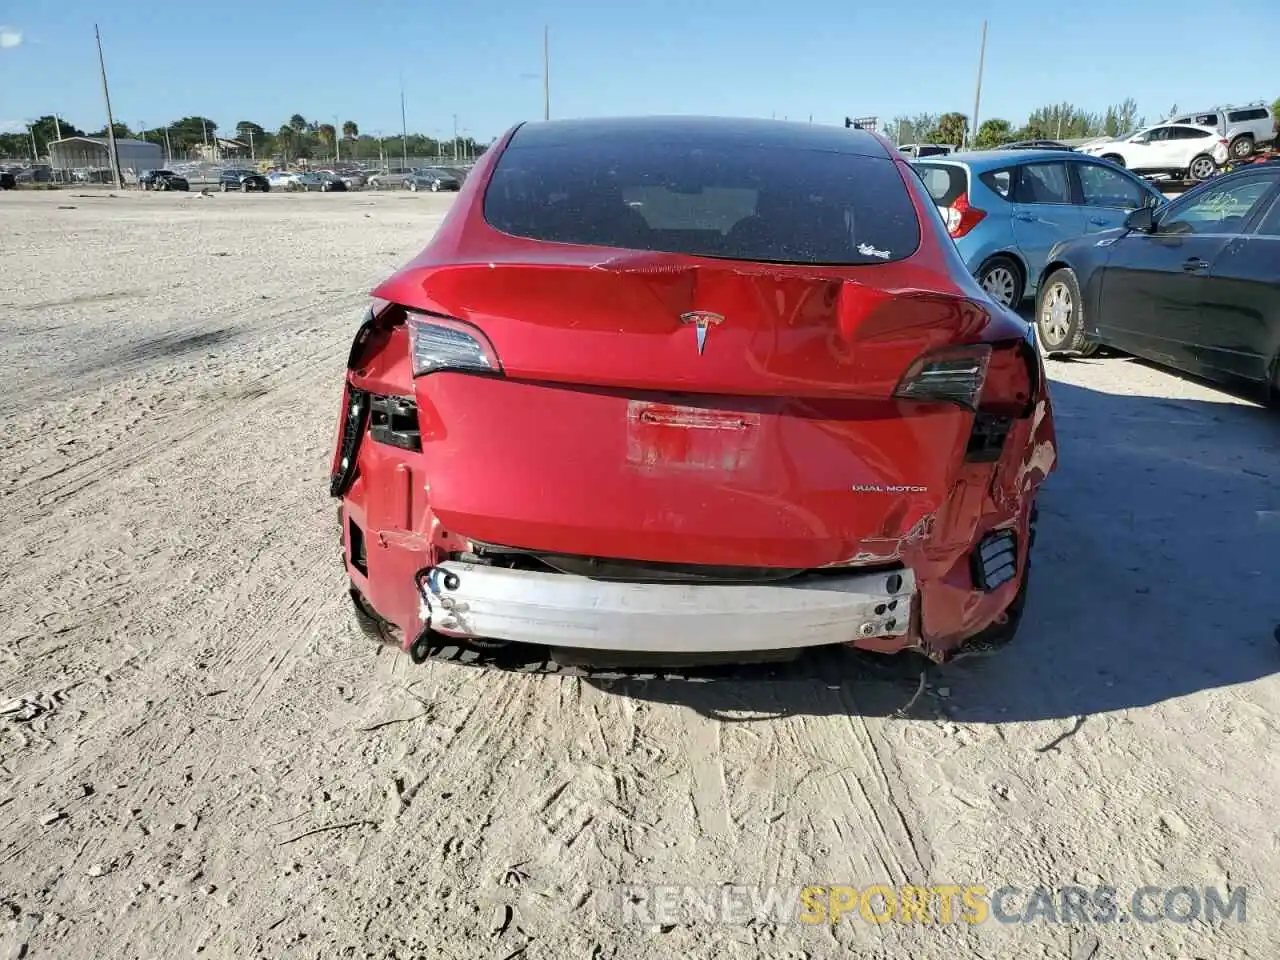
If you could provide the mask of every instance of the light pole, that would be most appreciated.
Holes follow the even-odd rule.
[[[458,119],[456,113],[453,116],[453,135],[452,150],[453,160],[456,165],[459,152],[458,133]]]
[[[39,159],[36,140],[34,134],[34,125],[32,121],[25,121],[29,134],[32,151],[32,158],[33,164],[37,164]]]
[[[122,190],[122,180],[114,131],[114,122],[111,109],[105,63],[102,50],[99,28],[95,23],[95,38],[99,55],[101,79],[108,121],[107,126],[108,140],[114,185],[117,190]]]
[[[400,92],[402,121],[402,168],[408,168],[407,134],[407,124],[405,108],[405,97],[403,81],[403,76],[401,76],[401,88]]]
[[[969,141],[971,144],[978,133],[980,102],[987,32],[987,21],[983,20],[982,30],[974,109],[972,121],[970,127]]]
[[[334,161],[336,166],[340,161],[340,148],[339,144],[340,132],[337,115],[333,115],[334,123],[334,140],[335,156]]]

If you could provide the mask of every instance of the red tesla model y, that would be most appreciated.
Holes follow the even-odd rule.
[[[1055,465],[1056,444],[1042,363],[1030,325],[989,299],[968,274],[928,193],[893,146],[872,132],[770,121],[679,117],[519,124],[485,152],[427,249],[379,287],[351,347],[331,476],[354,607],[362,624],[422,661],[431,657],[545,670],[562,665],[680,665],[784,658],[816,646],[845,645],[889,653],[912,648],[940,662],[962,650],[994,648],[1014,636],[1025,596],[1038,488]]]

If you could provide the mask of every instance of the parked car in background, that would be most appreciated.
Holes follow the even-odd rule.
[[[367,179],[362,171],[355,169],[324,169],[316,172],[323,176],[335,178],[341,180],[347,189],[355,189],[365,186]]]
[[[154,190],[167,191],[172,190],[189,191],[189,183],[185,178],[170,170],[143,170],[138,177],[138,183],[143,190]]]
[[[290,189],[296,182],[299,174],[291,171],[277,170],[273,170],[267,174],[268,181],[271,186],[284,189]]]
[[[1124,138],[1087,144],[1081,148],[1081,152],[1103,158],[1143,175],[1160,174],[1180,179],[1205,180],[1217,173],[1218,166],[1226,162],[1229,156],[1227,139],[1213,128],[1193,125],[1164,123],[1148,127]]]
[[[1051,248],[1060,241],[1119,227],[1132,209],[1163,204],[1164,196],[1151,184],[1121,167],[1077,153],[1054,150],[997,150],[957,153],[944,158],[914,161],[912,165],[937,205],[965,263],[986,292],[1001,305],[1015,307],[1035,292],[1035,285]]]
[[[1161,209],[1140,208],[1130,214],[1122,228],[1060,244],[1051,253],[1044,268],[1036,317],[1041,346],[1048,355],[1087,353],[1101,343],[1217,382],[1245,382],[1280,398],[1280,164],[1262,163],[1220,176],[1187,192]]]
[[[251,170],[223,170],[219,177],[219,186],[222,192],[227,192],[231,190],[240,190],[246,192],[254,191],[267,192],[271,187],[270,181],[263,175]]]
[[[319,189],[323,192],[346,192],[348,187],[345,181],[335,173],[327,171],[321,171],[307,175],[310,179],[307,184],[307,188],[315,188],[311,185],[316,181],[319,181]]]
[[[416,168],[404,181],[405,188],[415,192],[422,190],[429,190],[433,192],[448,191],[458,191],[461,186],[461,180],[449,172],[439,168]]]
[[[1276,139],[1275,118],[1265,102],[1260,101],[1252,104],[1220,107],[1180,115],[1170,119],[1167,123],[1196,125],[1213,129],[1228,141],[1229,156],[1237,160],[1249,157],[1261,145]]]
[[[909,157],[919,158],[946,155],[954,152],[954,147],[940,144],[905,144],[898,147],[901,153]]]
[[[386,171],[378,172],[368,178],[368,186],[373,189],[384,189],[390,187],[401,187],[407,178],[413,174],[413,169],[405,167],[393,167]]]
[[[872,133],[772,121],[666,117],[553,121],[512,129],[486,157],[480,183],[421,255],[379,286],[349,353],[330,475],[355,614],[373,635],[398,641],[416,663],[432,658],[541,670],[567,663],[672,665],[794,656],[806,648],[859,646],[889,654],[914,648],[941,661],[968,648],[988,651],[1013,639],[1023,607],[1040,484],[1055,466],[1056,446],[1047,383],[1029,324],[982,295],[903,157]]]
[[[1074,147],[1055,140],[1033,140],[1015,141],[1001,145],[1000,149],[1045,149],[1069,151],[1075,151]]]
[[[17,188],[17,180],[13,172],[6,170],[0,173],[0,189],[7,190],[12,190]]]

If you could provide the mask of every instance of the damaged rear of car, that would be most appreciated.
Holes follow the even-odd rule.
[[[362,621],[421,661],[436,655],[475,662],[681,665],[789,656],[810,647],[845,644],[886,653],[914,649],[941,661],[967,646],[995,646],[1013,636],[1025,594],[1037,489],[1055,464],[1056,446],[1043,370],[1029,325],[985,296],[967,273],[932,202],[897,151],[874,134],[763,121],[652,118],[554,122],[517,126],[486,152],[428,249],[380,287],[351,348],[332,472],[352,596]]]

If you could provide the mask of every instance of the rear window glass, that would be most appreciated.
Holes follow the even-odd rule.
[[[988,171],[981,174],[980,179],[985,186],[1002,198],[1008,199],[1012,191],[1013,178],[1011,169],[999,169],[1001,170]]]
[[[845,265],[888,262],[910,256],[920,243],[919,224],[906,186],[892,160],[849,153],[793,149],[737,142],[664,142],[652,138],[594,139],[572,145],[519,146],[519,135],[497,162],[484,198],[484,217],[495,228],[509,234],[539,240],[752,261]]]
[[[918,172],[927,191],[938,206],[943,207],[950,206],[959,196],[967,191],[967,171],[965,167],[953,164],[915,163],[914,168]]]
[[[1268,113],[1265,109],[1259,108],[1234,111],[1228,114],[1228,119],[1232,122],[1237,122],[1261,119],[1268,117]]]

